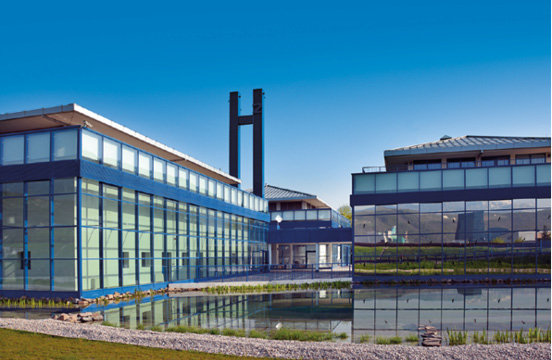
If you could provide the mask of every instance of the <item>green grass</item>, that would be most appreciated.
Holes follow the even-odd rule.
[[[108,321],[103,321],[101,324],[105,326],[115,327],[119,327],[117,325]]]
[[[344,332],[341,333],[337,334],[336,333],[335,338],[337,338],[343,340],[344,340],[348,338],[348,335]]]
[[[258,331],[253,329],[249,331],[248,337],[253,338],[260,338],[265,339],[267,338],[267,334],[263,332]]]
[[[362,335],[359,339],[359,343],[369,343],[371,338],[371,336],[369,335]]]
[[[163,330],[161,326],[155,325],[157,326],[152,326],[149,330],[158,332],[162,332]]]
[[[419,340],[417,335],[411,334],[413,335],[407,335],[409,336],[405,337],[405,341],[411,343],[417,343],[418,341]]]
[[[376,341],[375,339],[376,344],[383,345],[394,345],[401,344],[402,342],[402,338],[397,336],[392,336],[394,337],[376,337]]]
[[[246,337],[246,333],[245,330],[241,329],[226,328],[222,330],[222,335],[226,336],[245,337]]]
[[[270,339],[279,340],[286,340],[309,341],[328,341],[332,340],[334,336],[329,332],[308,331],[292,329],[282,328],[281,329],[270,331]]]
[[[468,336],[467,332],[456,331],[447,329],[447,333],[448,341],[450,346],[463,345],[467,343]]]
[[[351,288],[351,282],[347,281],[337,281],[335,282],[321,282],[297,284],[272,284],[270,283],[262,285],[252,285],[230,286],[218,286],[205,288],[206,292],[214,294],[243,293],[268,292],[303,290],[317,290],[336,289]]]
[[[15,360],[53,359],[55,360],[84,359],[104,360],[125,359],[150,360],[152,359],[171,360],[233,360],[244,359],[244,357],[175,350],[162,349],[90,340],[57,337],[46,335],[26,332],[4,329],[0,329],[0,349],[4,349],[0,353],[0,358]],[[261,359],[259,358],[246,358],[250,359]]]
[[[168,332],[188,333],[205,334],[220,335],[220,330],[216,328],[208,329],[210,328],[204,328],[192,326],[186,326],[180,325],[182,326],[170,327],[165,330]]]

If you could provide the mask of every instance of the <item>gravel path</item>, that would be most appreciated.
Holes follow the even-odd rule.
[[[323,342],[306,342],[253,339],[212,335],[186,334],[123,329],[93,324],[75,324],[52,320],[33,320],[0,318],[0,327],[41,333],[58,336],[123,343],[135,345],[182,350],[193,350],[202,352],[230,354],[240,356],[251,356],[296,359],[358,360],[363,359],[472,359],[482,360],[487,359],[503,360],[508,359],[551,359],[550,344],[540,344],[520,345],[512,344],[483,346],[485,345],[474,345],[434,348],[398,345],[392,346],[365,344],[354,344]]]

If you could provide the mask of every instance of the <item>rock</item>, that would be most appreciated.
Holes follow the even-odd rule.
[[[95,321],[103,321],[103,315],[101,313],[97,312],[92,315],[92,320]]]
[[[80,312],[82,313],[78,313],[77,316],[80,317],[88,317],[93,315],[93,313],[91,312]]]
[[[92,317],[93,316],[88,316],[84,317],[81,317],[80,320],[82,322],[90,322],[94,321]]]
[[[57,320],[63,321],[67,321],[70,320],[70,315],[66,314],[67,313],[64,313],[60,314],[57,318]]]

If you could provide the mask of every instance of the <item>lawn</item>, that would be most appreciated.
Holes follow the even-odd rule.
[[[40,334],[4,329],[0,329],[0,359],[57,359],[61,360],[94,359],[107,359],[111,360],[118,359],[167,359],[222,360],[245,359],[258,359],[234,356],[210,354],[206,353],[161,349],[89,340],[58,337]]]

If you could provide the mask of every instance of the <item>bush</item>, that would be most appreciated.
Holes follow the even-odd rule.
[[[157,326],[153,326],[149,329],[152,331],[161,332],[163,331],[161,327],[156,325]]]
[[[411,335],[407,335],[409,336],[405,337],[405,341],[411,343],[417,343],[419,340],[418,336],[413,334]]]
[[[348,335],[344,332],[340,333],[335,335],[336,338],[344,340],[348,338]]]

